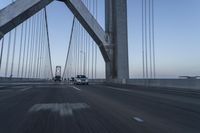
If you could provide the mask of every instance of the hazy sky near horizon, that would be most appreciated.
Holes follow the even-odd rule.
[[[157,77],[162,78],[173,78],[177,77],[181,75],[192,75],[190,76],[200,75],[200,60],[199,62],[200,54],[200,0],[154,0],[155,6],[155,31],[156,65],[156,69]],[[64,66],[67,52],[73,15],[64,3],[56,1],[47,6],[49,27],[52,58],[54,70],[56,65]],[[129,47],[129,55],[130,75],[131,77],[140,78],[142,77],[142,49],[141,40],[142,36],[141,29],[142,31],[141,19],[141,0],[128,0],[128,13]],[[104,0],[98,0],[98,21],[104,29]],[[104,77],[104,69],[99,69],[98,71],[99,77]],[[7,0],[0,0],[0,7],[5,7]],[[103,64],[101,68],[105,68]],[[102,61],[98,63],[101,64]]]

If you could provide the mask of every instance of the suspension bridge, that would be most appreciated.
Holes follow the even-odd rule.
[[[66,132],[73,133],[151,133],[159,132],[169,133],[199,133],[200,129],[199,125],[200,121],[200,84],[198,76],[185,76],[180,74],[178,78],[160,79],[157,68],[157,60],[155,36],[155,0],[140,0],[141,26],[141,62],[140,69],[141,74],[140,78],[134,78],[131,73],[133,68],[129,66],[134,62],[130,57],[129,42],[129,37],[128,11],[131,7],[127,4],[127,0],[105,0],[104,5],[105,11],[105,29],[99,22],[102,16],[99,16],[99,0],[11,0],[7,5],[0,10],[0,132],[5,133],[62,133]],[[52,56],[51,40],[47,6],[55,2],[60,2],[68,7],[69,11],[73,14],[73,19],[71,23],[68,47],[64,64],[64,69],[58,66],[59,70],[56,74],[61,73],[62,81],[58,83],[53,80],[55,77]],[[86,86],[80,86],[72,84],[69,80],[77,75],[87,75],[90,85]]]

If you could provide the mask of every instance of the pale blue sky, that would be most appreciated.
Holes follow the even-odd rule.
[[[155,34],[156,56],[156,67],[158,77],[176,77],[180,75],[200,75],[200,62],[198,61],[200,56],[200,36],[199,38],[200,32],[200,0],[155,0]],[[140,7],[141,0],[129,0],[129,33],[129,47],[132,54],[129,56],[133,58],[130,62],[131,75],[135,75],[136,77],[140,77],[142,72],[141,65],[142,58],[141,53],[141,5]]]
[[[200,0],[155,0],[155,34],[156,56],[156,69],[157,77],[164,78],[174,78],[180,75],[192,75],[190,76],[200,75],[200,64],[199,60],[200,54],[200,7]],[[52,59],[54,70],[56,65],[64,66],[69,39],[72,20],[73,15],[69,10],[64,4],[65,3],[55,1],[47,7],[49,24],[51,47]],[[142,74],[141,33],[141,0],[128,0],[128,9],[129,43],[130,76],[132,77],[141,78]],[[98,3],[99,3],[98,20],[104,29],[104,0],[99,0]],[[103,77],[104,66],[100,66],[98,70],[99,77]],[[0,7],[3,7],[8,0],[0,0]],[[99,62],[99,64],[102,64],[102,58]]]

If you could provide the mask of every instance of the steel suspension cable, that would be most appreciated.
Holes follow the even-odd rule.
[[[154,1],[152,0],[142,0],[142,51],[143,69],[143,78],[154,78],[156,77],[155,62],[155,49],[154,32]]]
[[[22,66],[22,71],[21,76],[23,79],[24,74],[25,60],[25,53],[26,47],[27,37],[27,33],[26,35],[27,31],[27,26],[28,24],[26,20],[25,25],[25,34],[24,41],[23,45],[24,43],[23,52]]]
[[[44,62],[45,56],[45,17],[44,13],[45,14],[43,9],[43,19],[42,20],[43,24],[42,28],[43,26],[42,31],[42,47],[41,54],[42,52],[41,58],[42,56],[42,62],[40,64],[40,75],[43,79],[44,77],[44,68],[45,70],[44,66],[45,60]]]
[[[33,54],[32,69],[32,78],[35,78],[35,72],[36,58],[37,49],[38,39],[38,25],[39,19],[38,14],[40,13],[37,13],[35,17],[36,17],[35,28],[35,36],[34,41]]]
[[[30,48],[29,52],[30,50],[29,57],[29,61],[28,65],[29,63],[28,70],[28,78],[33,78],[31,77],[32,75],[32,63],[33,53],[33,49],[35,34],[35,25],[36,19],[34,15],[32,18],[31,34]]]
[[[97,77],[97,47],[98,49],[96,42],[95,44],[95,80]],[[98,0],[95,0],[95,5],[96,5],[95,9],[96,7],[96,12],[95,17],[98,22]]]
[[[78,45],[79,41],[78,43],[79,31],[79,24],[77,20],[76,21],[76,25],[77,23],[76,28],[76,44],[75,44],[77,48],[76,51],[76,56],[77,56],[76,60],[76,64],[77,68],[76,66],[77,74],[78,76],[79,72],[79,46]]]
[[[91,66],[90,61],[91,57],[90,59],[91,53],[90,54],[91,50],[91,38],[88,34],[88,76],[90,79],[90,66]],[[91,2],[92,1],[88,0],[88,10],[91,11]]]
[[[43,25],[44,19],[44,8],[42,11],[41,25],[41,40],[40,44],[41,42],[40,46],[41,44],[40,51],[40,57],[39,66],[38,70],[39,68],[38,73],[39,78],[42,78],[41,72],[42,70],[42,65],[43,59],[42,61],[43,57],[43,53],[45,53],[43,51],[44,47],[43,49],[44,44],[43,46],[44,31]]]
[[[75,18],[74,27],[74,34],[73,38],[74,38],[75,52],[75,60],[74,58],[75,66],[75,75],[74,76],[78,74],[77,69],[77,47],[78,49],[77,42],[77,35],[76,37],[77,33],[77,21]]]
[[[153,67],[152,64],[153,66],[152,61],[152,22],[151,9],[152,11],[151,7],[152,9],[151,4],[151,0],[149,0],[149,52],[150,66],[150,70],[149,68],[150,72],[150,78],[154,77],[153,76],[153,69],[152,71]]]
[[[39,70],[40,56],[41,52],[40,54],[41,50],[41,39],[42,25],[42,20],[43,14],[41,10],[39,17],[40,18],[39,25],[39,29],[38,36],[39,34],[38,43],[37,56],[36,62],[37,60],[36,67],[36,78],[39,78]]]
[[[92,79],[94,79],[94,47],[95,43],[93,39],[92,40]],[[92,2],[92,13],[94,17],[95,11],[95,5],[94,0]]]
[[[34,56],[36,48],[37,38],[37,26],[38,18],[36,13],[35,17],[34,28],[34,33],[32,34],[34,34],[33,38],[32,49],[32,53],[31,58],[32,56],[31,61],[31,78],[34,78],[34,66],[35,56]]]
[[[30,37],[29,48],[28,52],[29,50],[28,55],[28,59],[29,57],[27,64],[27,69],[26,76],[29,80],[30,76],[30,70],[31,56],[32,48],[33,34],[34,18],[34,16],[33,16],[29,19],[31,19],[30,22]]]
[[[15,28],[14,31],[14,37],[13,50],[12,56],[11,69],[11,73],[10,75],[12,78],[13,74],[14,60],[15,53],[16,39],[17,28]],[[12,4],[14,1],[15,0],[12,0]]]
[[[152,0],[152,4],[151,2],[152,6],[152,41],[153,55],[153,74],[155,79],[156,77],[156,62],[155,49],[155,35],[154,31],[155,33],[154,28],[155,30],[154,21],[154,0]]]
[[[37,61],[37,54],[38,50],[39,38],[39,33],[38,35],[39,31],[39,27],[40,29],[39,24],[40,21],[39,12],[36,17],[37,17],[37,19],[36,26],[37,24],[36,33],[37,33],[36,37],[36,41],[34,45],[35,45],[34,57],[33,66],[33,78],[36,78],[36,69],[37,63],[36,65]]]
[[[144,41],[145,43],[144,38],[144,0],[142,0],[142,58],[143,72],[143,78],[147,77],[146,76],[145,71],[145,60],[144,47]]]
[[[146,78],[150,77],[149,76],[148,67],[148,49],[147,36],[147,0],[145,0],[145,53],[146,67]]]
[[[36,78],[39,78],[39,66],[41,59],[41,41],[42,43],[41,39],[42,41],[41,35],[42,37],[42,21],[43,13],[41,10],[40,17],[40,24],[39,24],[40,26],[39,30],[40,28],[39,35],[39,39],[38,46],[39,44],[38,51],[38,57],[37,61],[36,74]]]
[[[2,60],[4,47],[4,38],[3,36],[1,44],[1,48],[0,61],[0,70],[1,72],[2,64]]]
[[[15,28],[14,33],[14,37],[13,48],[12,57],[11,70],[11,74],[10,75],[12,79],[13,74],[14,62],[15,52],[16,40],[17,28]]]
[[[87,52],[86,39],[86,30],[84,28],[84,75],[86,75],[87,71],[86,73],[87,63],[87,54],[86,50]]]
[[[11,39],[12,33],[11,32],[13,31],[10,31],[8,36],[9,36],[8,44],[7,55],[6,64],[5,73],[5,77],[7,77],[8,69],[9,61],[10,51]]]
[[[31,31],[32,23],[32,19],[31,17],[28,21],[29,23],[29,24],[28,28],[29,26],[28,31],[28,37],[27,48],[26,52],[27,50],[26,55],[26,62],[25,65],[26,63],[25,68],[25,78],[29,78],[28,75],[28,67],[29,63],[28,65],[30,59],[29,56],[30,47],[31,41]]]
[[[48,27],[47,14],[46,8],[44,8],[45,14],[45,22],[46,26],[47,38],[47,42],[49,54],[50,68],[51,78],[53,78],[53,74],[52,65],[51,59],[50,46],[49,33]]]
[[[77,42],[77,35],[76,37],[77,31],[77,23],[75,22],[77,22],[75,18],[74,27],[73,40],[73,45],[75,45],[74,52],[75,50],[74,54],[75,54],[74,62],[74,66],[77,66],[77,47],[78,49]],[[77,67],[73,68],[75,69],[75,75],[72,76],[74,76],[78,74],[77,71]]]
[[[20,44],[20,49],[19,53],[18,66],[17,77],[19,77],[20,68],[21,64],[21,57],[22,47],[23,35],[24,27],[24,23],[22,23],[21,27],[21,31]]]
[[[73,47],[69,49],[71,49],[70,52],[70,56],[72,56],[68,58],[72,58],[70,60],[71,67],[70,65],[71,68],[70,68],[72,72],[72,75],[68,77],[74,77],[76,74],[75,68],[72,66],[75,66],[75,64],[74,60],[76,56],[75,51],[76,53],[76,46],[74,42],[75,41],[74,38],[75,34],[74,33],[74,28],[73,31],[71,42],[71,47]]]
[[[80,44],[79,42],[80,46],[80,51],[79,49],[80,55],[80,73],[83,74],[83,64],[82,55],[81,57],[83,50],[82,52],[83,45],[82,41],[83,43],[83,29],[81,23],[80,25]]]
[[[76,70],[78,70],[78,74],[80,74],[80,63],[79,60],[80,62],[79,56],[80,58],[80,48],[79,50],[80,46],[79,48],[80,44],[79,46],[80,40],[79,42],[80,30],[80,23],[78,21],[78,27],[77,40],[77,56],[78,56],[77,60],[78,64],[77,62],[78,69]]]
[[[69,43],[68,49],[67,56],[65,64],[65,68],[63,74],[63,78],[64,76],[64,75],[66,72],[66,68],[68,64],[66,63],[68,63],[70,51],[72,43],[72,39],[74,31],[75,17],[74,15],[73,19],[71,31]]]

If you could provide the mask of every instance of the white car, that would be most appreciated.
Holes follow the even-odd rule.
[[[79,85],[88,85],[89,83],[88,78],[84,75],[77,75],[74,80],[74,84]]]

